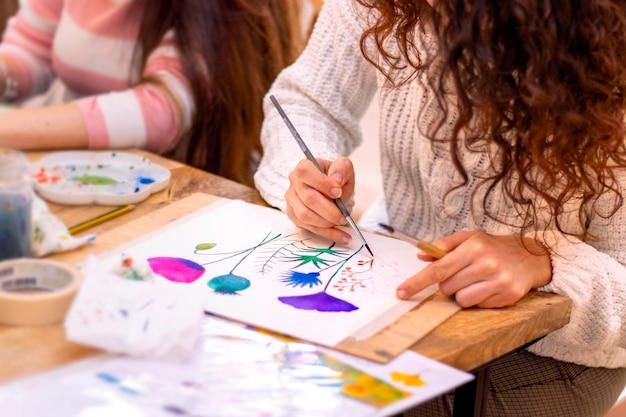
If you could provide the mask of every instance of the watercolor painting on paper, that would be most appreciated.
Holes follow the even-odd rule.
[[[253,330],[246,326],[208,315],[202,326],[200,340],[189,360],[182,362],[157,361],[116,355],[100,355],[27,378],[20,378],[0,386],[0,399],[3,415],[26,417],[57,416],[135,416],[164,417],[182,416],[191,417],[309,417],[313,416],[336,417],[386,417],[394,415],[472,380],[472,375],[409,351],[404,352],[392,361],[383,365],[328,349]]]
[[[396,318],[413,307],[420,300],[404,301],[395,299],[395,287],[427,264],[416,259],[416,249],[407,243],[379,235],[366,233],[366,238],[376,257],[372,258],[356,237],[348,247],[329,241],[294,226],[285,214],[277,210],[229,199],[224,204],[198,212],[146,237],[123,247],[103,260],[108,268],[119,271],[132,258],[134,267],[125,269],[131,279],[136,279],[137,270],[149,271],[154,279],[164,280],[173,285],[189,285],[206,294],[206,312],[331,347],[366,326],[372,317],[377,317],[393,309]]]

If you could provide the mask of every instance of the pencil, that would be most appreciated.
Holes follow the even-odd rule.
[[[425,253],[437,259],[441,258],[447,253],[444,250],[426,241],[414,238],[401,232],[396,230],[392,227],[383,223],[379,223],[379,227],[380,226],[394,236],[400,238],[400,239],[412,244],[417,247]]]
[[[87,229],[107,221],[134,209],[135,205],[126,205],[113,210],[79,224],[68,229],[69,233],[73,235],[74,234],[81,232]]]
[[[298,144],[308,160],[310,160],[316,167],[319,171],[325,174],[322,168],[317,161],[302,138],[301,137],[274,96],[270,95],[269,97],[276,108]],[[370,248],[361,232],[351,216],[346,206],[340,198],[333,199],[335,203],[360,240],[372,257],[374,256]]]

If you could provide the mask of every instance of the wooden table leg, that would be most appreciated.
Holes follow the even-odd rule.
[[[474,380],[460,387],[455,390],[454,402],[453,417],[482,417],[486,416],[486,409],[489,390],[489,366],[481,368],[477,371],[473,372],[475,376]]]

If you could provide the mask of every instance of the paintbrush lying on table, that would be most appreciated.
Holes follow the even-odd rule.
[[[387,231],[393,236],[412,244],[421,250],[425,253],[437,259],[443,257],[447,252],[440,248],[428,242],[414,238],[401,232],[396,230],[392,227],[388,225],[382,223],[378,223],[380,227],[381,227]]]

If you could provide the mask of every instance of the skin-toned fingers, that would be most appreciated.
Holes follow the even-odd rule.
[[[341,194],[342,199],[347,200],[354,193],[355,185],[355,174],[352,162],[348,157],[340,157],[331,163],[327,170],[328,176],[336,182],[341,188]]]
[[[460,307],[464,308],[468,308],[473,306],[477,306],[493,296],[495,293],[492,287],[486,281],[480,281],[471,284],[471,285],[464,287],[452,294],[446,294],[449,295],[453,295],[455,300]]]
[[[437,260],[438,259],[430,255],[420,252],[417,255],[418,259],[425,262],[433,262]]]
[[[333,180],[318,170],[311,161],[303,160],[296,167],[289,175],[290,187],[286,193],[287,203],[297,200],[302,204],[292,204],[296,216],[303,222],[318,227],[329,227],[346,224],[346,220],[334,203],[330,194],[332,192],[337,195],[341,194],[340,186]],[[320,165],[324,166],[328,161],[320,160]],[[326,224],[319,222],[319,219],[324,219]],[[315,223],[313,219],[318,219]]]
[[[350,234],[335,227],[346,224],[346,220],[337,207],[332,196],[341,195],[343,190],[340,183],[319,171],[311,161],[303,159],[289,175],[290,185],[285,194],[287,206],[286,212],[291,221],[297,226],[308,230],[316,234],[341,243],[348,244],[352,238]],[[353,174],[342,172],[345,167],[352,168],[351,162],[346,163],[345,161],[337,164],[334,175],[343,179],[343,175],[349,178],[353,178]],[[330,161],[319,160],[320,166],[326,170],[331,165]]]
[[[332,227],[336,226],[335,222],[329,220],[319,213],[323,211],[318,208],[311,208],[300,196],[293,188],[289,188],[285,194],[287,203],[287,213],[291,220],[298,226],[310,226],[322,228]],[[329,203],[327,199],[320,196],[320,201],[315,203],[315,206],[323,206]],[[310,188],[309,194],[320,194]],[[328,208],[332,211],[332,207]]]
[[[302,187],[298,188],[290,187],[285,194],[288,203],[297,219],[303,223],[318,227],[332,227],[344,224],[346,220],[337,207],[333,200],[329,199],[317,191],[309,187]]]
[[[456,238],[438,239],[434,244],[448,253],[442,259],[435,259],[424,254],[418,254],[419,258],[425,260],[431,259],[432,263],[427,266],[422,270],[399,285],[396,292],[397,297],[401,299],[407,299],[430,285],[440,283],[450,278],[466,267],[471,263],[471,257],[466,253],[455,252],[455,248],[463,242],[469,237],[465,235],[460,233],[455,234]]]
[[[449,252],[442,258],[435,261],[397,287],[397,297],[405,299],[436,282],[443,294],[454,295],[459,305],[463,307],[477,306],[482,307],[501,307],[515,303],[532,289],[549,283],[552,274],[550,257],[544,246],[532,239],[526,238],[522,239],[518,236],[495,236],[480,232],[459,232],[445,238],[437,240],[435,244]],[[419,255],[420,259],[426,260],[424,255]]]
[[[517,280],[513,274],[506,270],[502,270],[495,274],[491,274],[480,272],[480,268],[476,265],[472,265],[449,279],[444,281],[439,284],[439,288],[442,293],[447,295],[454,296],[457,302],[463,308],[475,306],[484,307],[501,307],[513,304],[524,296],[530,290],[529,286],[525,280]]]
[[[507,291],[501,292],[496,291],[488,282],[483,281],[457,291],[454,295],[457,304],[463,308],[473,307],[474,306],[482,308],[499,308],[509,306],[520,300],[528,292],[517,288],[511,288]]]
[[[459,256],[457,253],[449,252],[446,256],[433,262],[416,274],[407,279],[397,287],[396,294],[399,299],[407,299],[422,290],[433,284],[438,284],[448,279],[453,276],[461,270],[469,265],[467,258]]]
[[[321,236],[336,242],[340,242],[347,245],[352,239],[351,235],[334,227],[333,223],[326,222],[321,218],[319,218],[318,224],[327,224],[327,226],[318,226],[312,223],[312,219],[316,214],[310,211],[307,216],[300,216],[296,215],[293,206],[289,204],[287,206],[286,213],[292,222],[297,226],[310,231],[317,235]],[[307,217],[308,221],[303,221],[300,217]]]
[[[296,183],[301,183],[315,189],[329,198],[338,198],[342,196],[342,188],[345,181],[344,178],[349,177],[349,170],[352,166],[350,161],[345,157],[332,162],[318,158],[318,163],[328,174],[319,171],[312,162],[306,159],[299,162],[290,174],[290,180],[293,185],[295,179]]]
[[[312,225],[299,222],[299,220],[293,216],[292,216],[288,206],[287,213],[289,217],[295,225],[303,229],[305,229],[317,235],[328,239],[335,242],[339,242],[345,244],[349,244],[352,238],[350,235],[334,227],[317,227]]]

